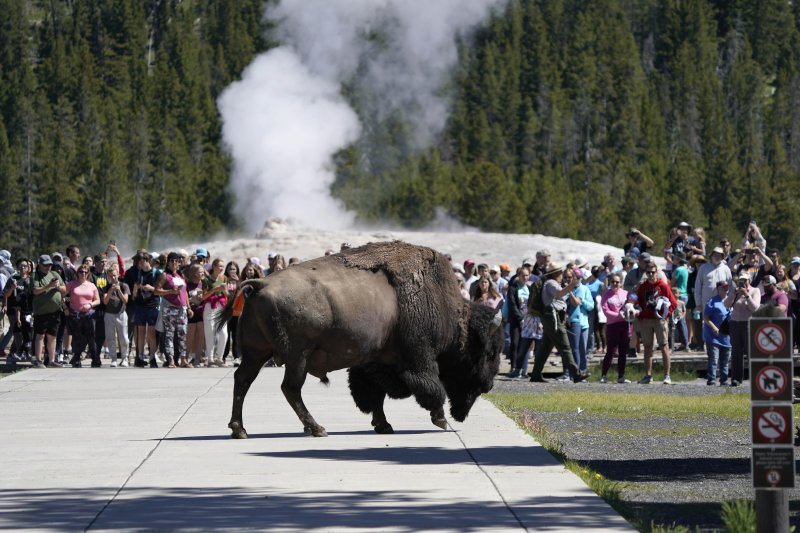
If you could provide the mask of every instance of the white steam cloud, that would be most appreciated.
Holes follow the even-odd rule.
[[[365,87],[378,99],[374,104],[378,120],[398,112],[412,125],[416,147],[427,146],[443,128],[449,108],[440,93],[457,61],[456,37],[485,19],[491,8],[506,0],[284,0],[269,10],[266,17],[278,21],[277,37],[283,45],[258,56],[243,73],[241,80],[230,85],[217,101],[223,120],[223,138],[233,158],[232,188],[237,200],[237,208],[252,230],[259,229],[268,217],[296,218],[308,226],[339,230],[353,226],[355,217],[330,195],[330,186],[335,179],[332,155],[357,140],[363,131],[357,116],[340,94],[343,81]]]

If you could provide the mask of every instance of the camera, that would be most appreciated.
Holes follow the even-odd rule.
[[[746,280],[741,279],[739,280],[738,281],[738,287],[740,288],[744,288],[746,285]]]

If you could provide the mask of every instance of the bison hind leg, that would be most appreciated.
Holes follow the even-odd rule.
[[[231,437],[235,439],[247,439],[248,435],[242,424],[240,422],[232,421],[227,425],[232,431]]]

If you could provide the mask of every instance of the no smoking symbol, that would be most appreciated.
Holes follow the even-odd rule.
[[[761,414],[757,422],[758,431],[765,439],[775,440],[785,436],[788,426],[787,421],[780,412],[774,411],[766,411]]]
[[[784,391],[788,381],[786,376],[783,370],[776,366],[765,366],[759,370],[756,378],[756,382],[759,392],[767,396],[778,396]]]
[[[775,470],[770,470],[766,472],[766,480],[769,484],[774,485],[778,484],[781,479],[781,475],[779,471]]]

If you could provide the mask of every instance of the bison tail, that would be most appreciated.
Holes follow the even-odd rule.
[[[234,297],[230,298],[226,306],[218,315],[213,329],[218,332],[229,322],[231,318],[241,316],[244,306],[245,300],[253,294],[257,293],[263,285],[252,283],[260,280],[247,280],[241,284],[235,293]]]

